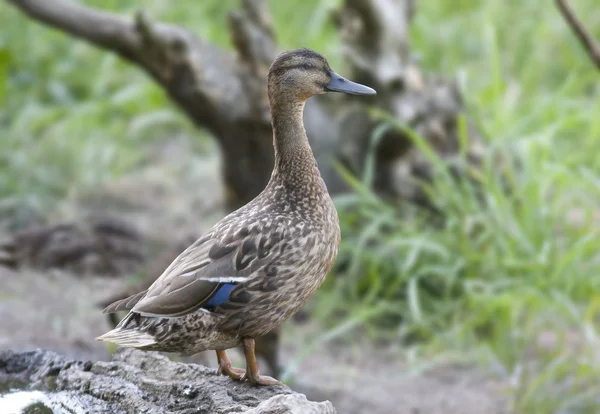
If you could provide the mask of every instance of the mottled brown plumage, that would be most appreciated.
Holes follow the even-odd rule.
[[[374,94],[372,89],[351,82],[332,72],[324,57],[305,48],[280,54],[272,64],[268,77],[268,88],[274,134],[275,164],[271,179],[264,190],[251,202],[222,219],[209,232],[178,256],[149,289],[107,307],[106,312],[130,309],[129,313],[116,328],[97,339],[142,349],[174,352],[189,355],[209,349],[217,350],[219,371],[236,379],[245,379],[254,384],[272,385],[279,384],[277,380],[259,375],[254,352],[254,338],[268,333],[301,308],[316,291],[333,265],[341,238],[337,213],[320,174],[303,126],[302,116],[305,99],[329,90],[358,94]],[[232,368],[224,351],[240,344],[244,344],[247,366],[246,371]]]
[[[97,304],[102,310],[124,299],[135,299],[135,294],[139,292],[143,295],[167,267],[191,244],[197,240],[197,234],[195,237],[188,235],[177,242],[176,244],[165,249],[163,253],[152,257],[148,264],[143,271],[143,278],[137,283],[133,284],[129,284],[124,288],[108,296]],[[275,329],[266,335],[255,338],[256,347],[256,356],[264,359],[268,366],[270,373],[277,377],[281,372],[279,360],[279,343],[280,329]],[[107,318],[111,328],[116,327],[120,320],[120,316],[119,312],[107,313]],[[132,306],[123,306],[126,310],[131,308]],[[294,317],[302,316],[299,311]],[[2,257],[0,252],[0,264]]]

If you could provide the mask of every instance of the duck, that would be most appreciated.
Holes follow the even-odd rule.
[[[142,277],[138,283],[128,284],[122,289],[108,295],[95,305],[101,309],[104,309],[115,302],[127,298],[140,291],[148,289],[157,278],[172,261],[191,244],[197,240],[197,235],[188,234],[173,245],[168,247],[161,253],[153,256],[152,258],[142,271]],[[268,371],[278,377],[281,373],[281,368],[279,360],[279,355],[280,329],[275,329],[266,335],[255,338],[255,346],[256,356],[263,360],[267,365]],[[112,328],[116,327],[120,321],[119,313],[106,313],[108,323]],[[203,353],[198,355],[194,361],[206,363],[206,355]],[[301,312],[297,312],[292,318],[298,318],[302,316]],[[0,267],[2,257],[0,249]]]
[[[315,294],[332,268],[337,255],[341,236],[337,211],[321,176],[303,124],[303,112],[306,99],[332,91],[355,95],[375,95],[375,89],[350,81],[333,71],[325,57],[313,50],[302,48],[281,53],[273,61],[267,74],[267,88],[273,133],[274,159],[273,172],[264,190],[250,202],[222,219],[178,256],[149,288],[108,305],[103,312],[110,313],[127,310],[127,314],[115,328],[97,338],[121,346],[150,351],[174,352],[186,356],[209,350],[216,351],[217,373],[253,385],[276,386],[282,384],[279,380],[260,374],[255,353],[255,339],[274,330],[295,313]],[[246,363],[245,369],[233,367],[226,350],[242,345]]]

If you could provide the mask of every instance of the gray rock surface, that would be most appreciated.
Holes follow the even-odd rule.
[[[128,349],[122,349],[117,352],[111,362],[74,361],[52,352],[40,350],[29,352],[4,351],[0,353],[0,384],[21,384],[26,388],[47,391],[46,404],[59,411],[64,410],[72,413],[89,412],[101,414],[140,413],[222,414],[227,413],[278,414],[328,414],[336,412],[329,400],[321,403],[308,401],[303,394],[296,393],[284,386],[272,387],[253,387],[246,383],[233,382],[230,378],[218,375],[211,369],[197,365],[174,362],[159,354]]]

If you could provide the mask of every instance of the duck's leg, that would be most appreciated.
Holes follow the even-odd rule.
[[[228,357],[225,350],[216,350],[218,365],[217,373],[219,374],[226,375],[230,377],[235,380],[241,380],[247,370],[232,367],[231,362]]]
[[[247,368],[242,380],[248,380],[251,384],[268,385],[283,385],[280,381],[268,376],[259,376],[258,366],[255,354],[255,343],[254,339],[244,338],[243,341],[244,351],[246,359]]]

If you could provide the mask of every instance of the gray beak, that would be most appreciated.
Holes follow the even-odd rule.
[[[334,72],[330,70],[331,79],[329,84],[324,87],[328,91],[341,92],[349,94],[358,95],[375,95],[376,91],[373,89],[364,85],[353,82],[346,79]]]

